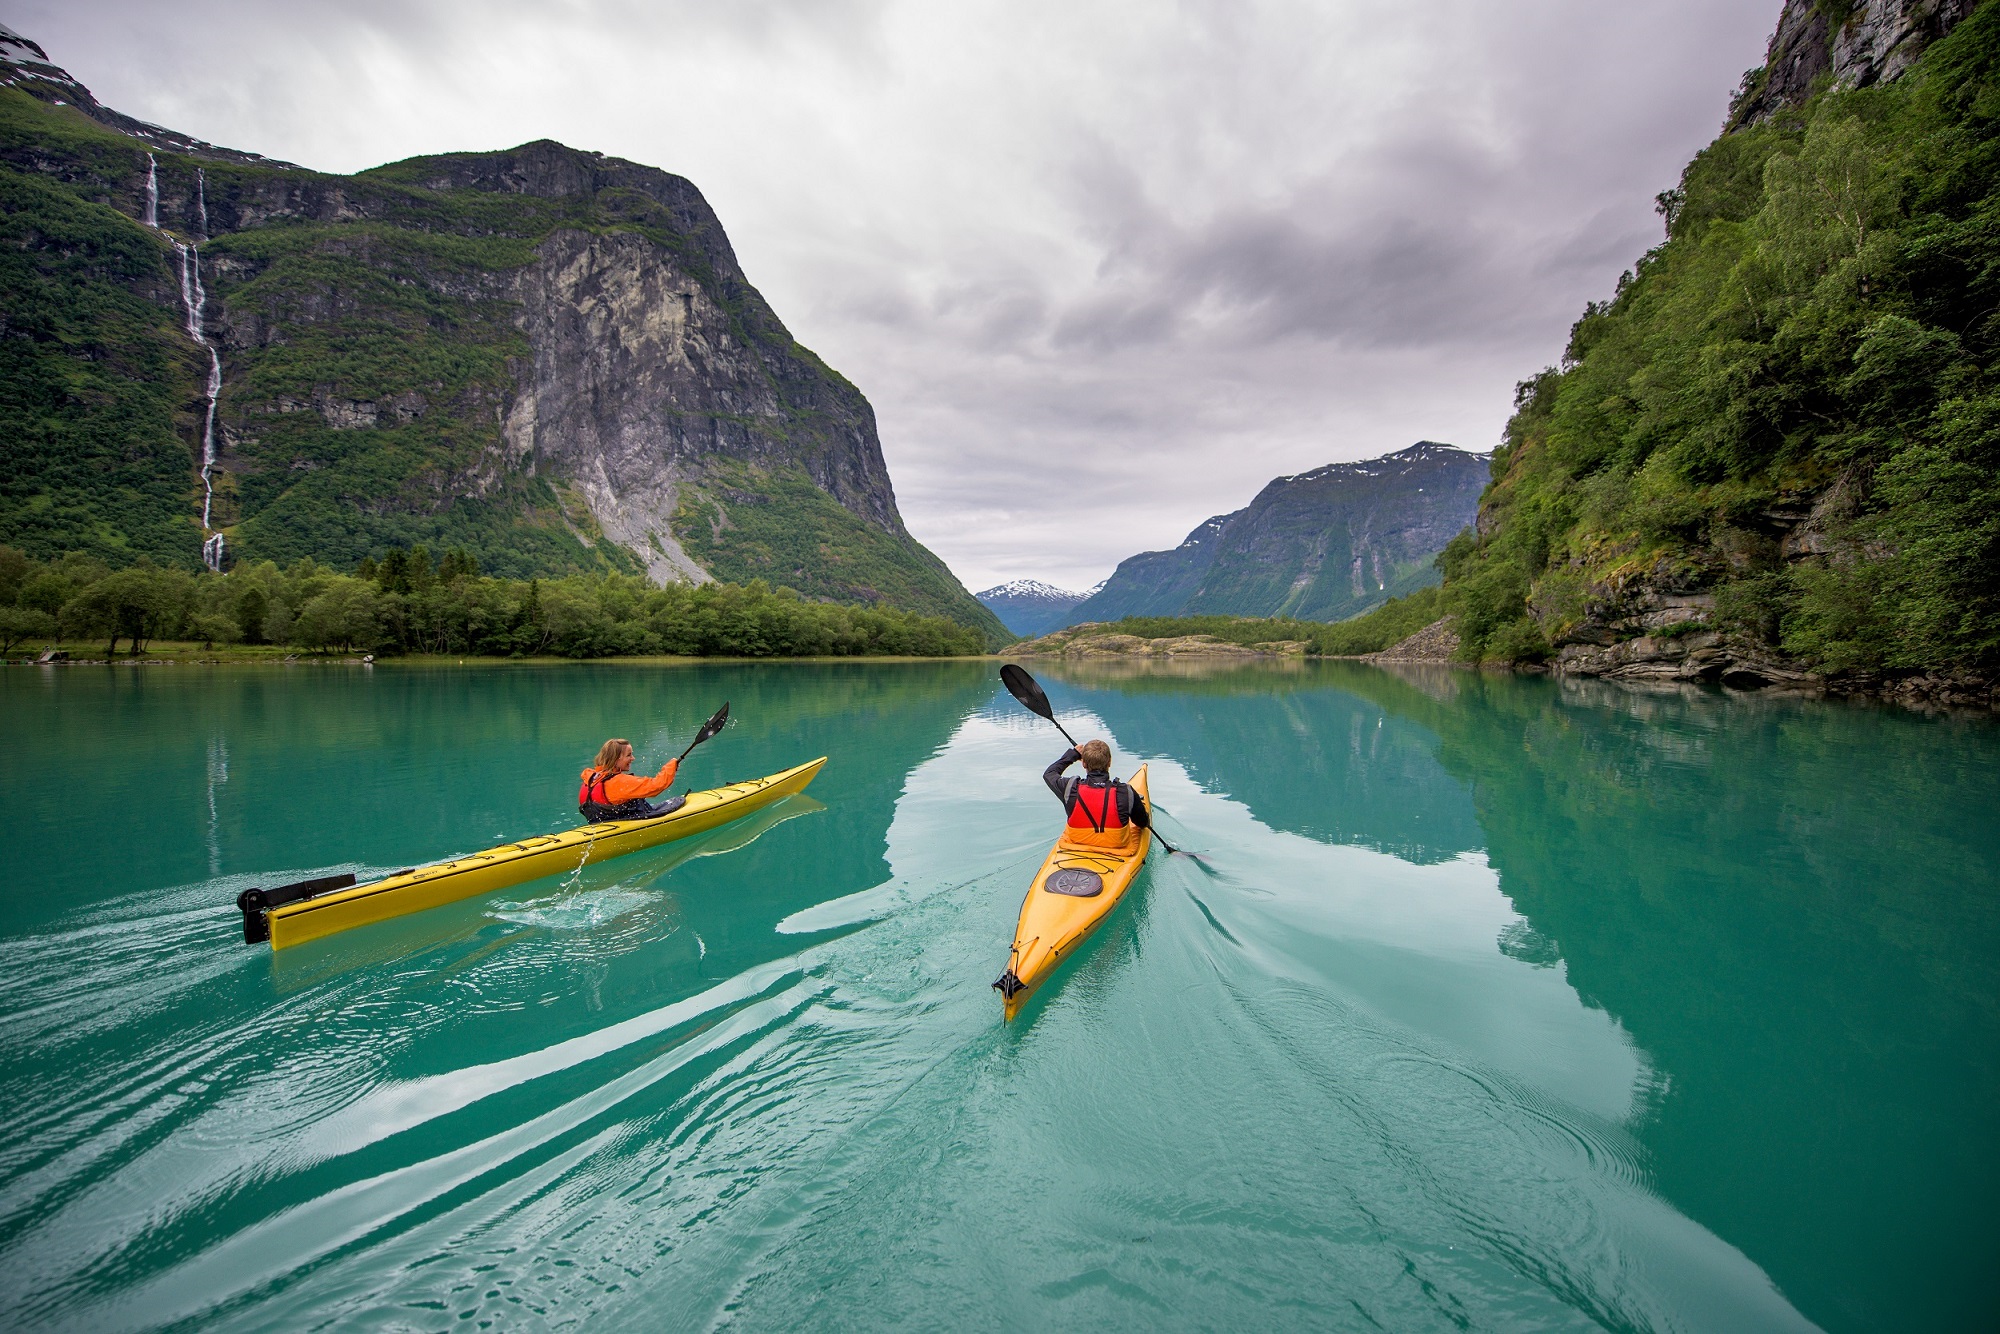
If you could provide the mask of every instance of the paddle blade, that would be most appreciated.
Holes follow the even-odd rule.
[[[1015,664],[1010,663],[1001,666],[1000,673],[1003,684],[1016,699],[1031,711],[1049,720],[1054,721],[1052,708],[1043,690],[1027,671]]]
[[[696,744],[706,741],[719,733],[727,725],[730,704],[726,701],[721,707],[704,725],[696,738]]]
[[[728,719],[729,705],[726,701],[721,708],[708,720],[679,758],[684,759],[696,747],[718,734],[726,725]]]

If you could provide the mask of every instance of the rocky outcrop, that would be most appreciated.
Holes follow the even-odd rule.
[[[1730,115],[1731,128],[1766,121],[1787,107],[1801,106],[1823,77],[1843,87],[1863,87],[1897,78],[1919,59],[1923,51],[1970,13],[1980,0],[1847,0],[1844,18],[1829,24],[1829,13],[1839,13],[1842,6],[1811,0],[1787,0],[1769,45],[1765,65],[1748,75]]]
[[[1823,688],[1825,678],[1801,669],[1752,646],[1733,643],[1714,630],[1693,630],[1680,634],[1648,634],[1606,645],[1573,643],[1562,646],[1553,666],[1559,675],[1630,680],[1709,681],[1740,688],[1759,688],[1776,685],[1813,689]]]
[[[1443,618],[1381,651],[1363,656],[1363,660],[1379,664],[1448,663],[1454,659],[1460,647],[1460,637],[1452,627],[1450,618]]]
[[[1437,581],[1432,564],[1438,552],[1473,519],[1488,473],[1488,459],[1431,441],[1362,462],[1335,464],[1273,480],[1242,510],[1208,519],[1171,551],[1141,553],[1122,562],[1103,588],[1071,612],[1078,620],[1113,620],[1129,616],[1215,614],[1340,620]]]

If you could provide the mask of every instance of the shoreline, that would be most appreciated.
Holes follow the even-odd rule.
[[[1562,663],[1467,662],[1444,656],[1409,652],[1402,643],[1371,654],[1316,655],[1234,646],[1191,653],[1105,649],[1071,653],[1019,652],[1018,647],[982,654],[939,656],[881,655],[837,655],[778,657],[639,655],[596,658],[462,656],[429,654],[379,655],[320,653],[268,646],[204,648],[191,644],[174,643],[136,655],[101,656],[101,650],[56,646],[69,656],[39,662],[48,645],[31,654],[0,658],[0,667],[362,667],[411,668],[592,666],[661,667],[758,664],[889,664],[1022,661],[1049,664],[1151,666],[1170,676],[1172,666],[1224,669],[1233,666],[1347,661],[1381,668],[1428,667],[1483,674],[1545,677],[1566,681],[1600,680],[1629,686],[1692,685],[1742,697],[1773,696],[1880,701],[1923,712],[1945,709],[2000,713],[2000,683],[1919,670],[1896,675],[1825,676],[1802,672],[1754,686],[1673,673],[1566,671]]]
[[[443,654],[403,654],[327,653],[272,646],[202,648],[198,645],[170,642],[170,647],[105,657],[101,649],[52,646],[64,655],[49,661],[40,661],[51,646],[44,645],[29,655],[10,654],[0,661],[4,667],[247,666],[531,666],[605,664],[669,666],[715,663],[843,662],[902,663],[982,661],[999,657],[995,654],[930,656],[912,655],[839,655],[750,657],[662,655],[627,655],[587,658],[544,655],[515,657]]]

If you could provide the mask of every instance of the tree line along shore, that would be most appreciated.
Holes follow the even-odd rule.
[[[283,567],[269,561],[246,563],[221,574],[158,566],[144,559],[118,569],[79,552],[42,562],[0,545],[0,656],[15,658],[84,645],[106,658],[140,655],[156,642],[178,642],[226,656],[270,656],[278,649],[349,653],[588,658],[667,655],[704,657],[961,656],[987,651],[981,633],[948,620],[889,608],[826,603],[759,582],[653,585],[633,575],[605,574],[519,580],[483,576],[472,556],[456,549],[435,560],[422,546],[392,551],[345,574],[305,558]]]

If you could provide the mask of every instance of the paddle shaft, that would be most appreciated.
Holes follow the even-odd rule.
[[[1044,692],[1027,672],[1014,664],[1007,664],[1001,669],[1002,682],[1014,697],[1033,713],[1050,721],[1069,742],[1072,750],[1078,749],[1078,744],[1056,718]],[[1180,851],[1150,825],[1154,835],[1171,856]],[[1147,810],[1150,817],[1150,801]]]

